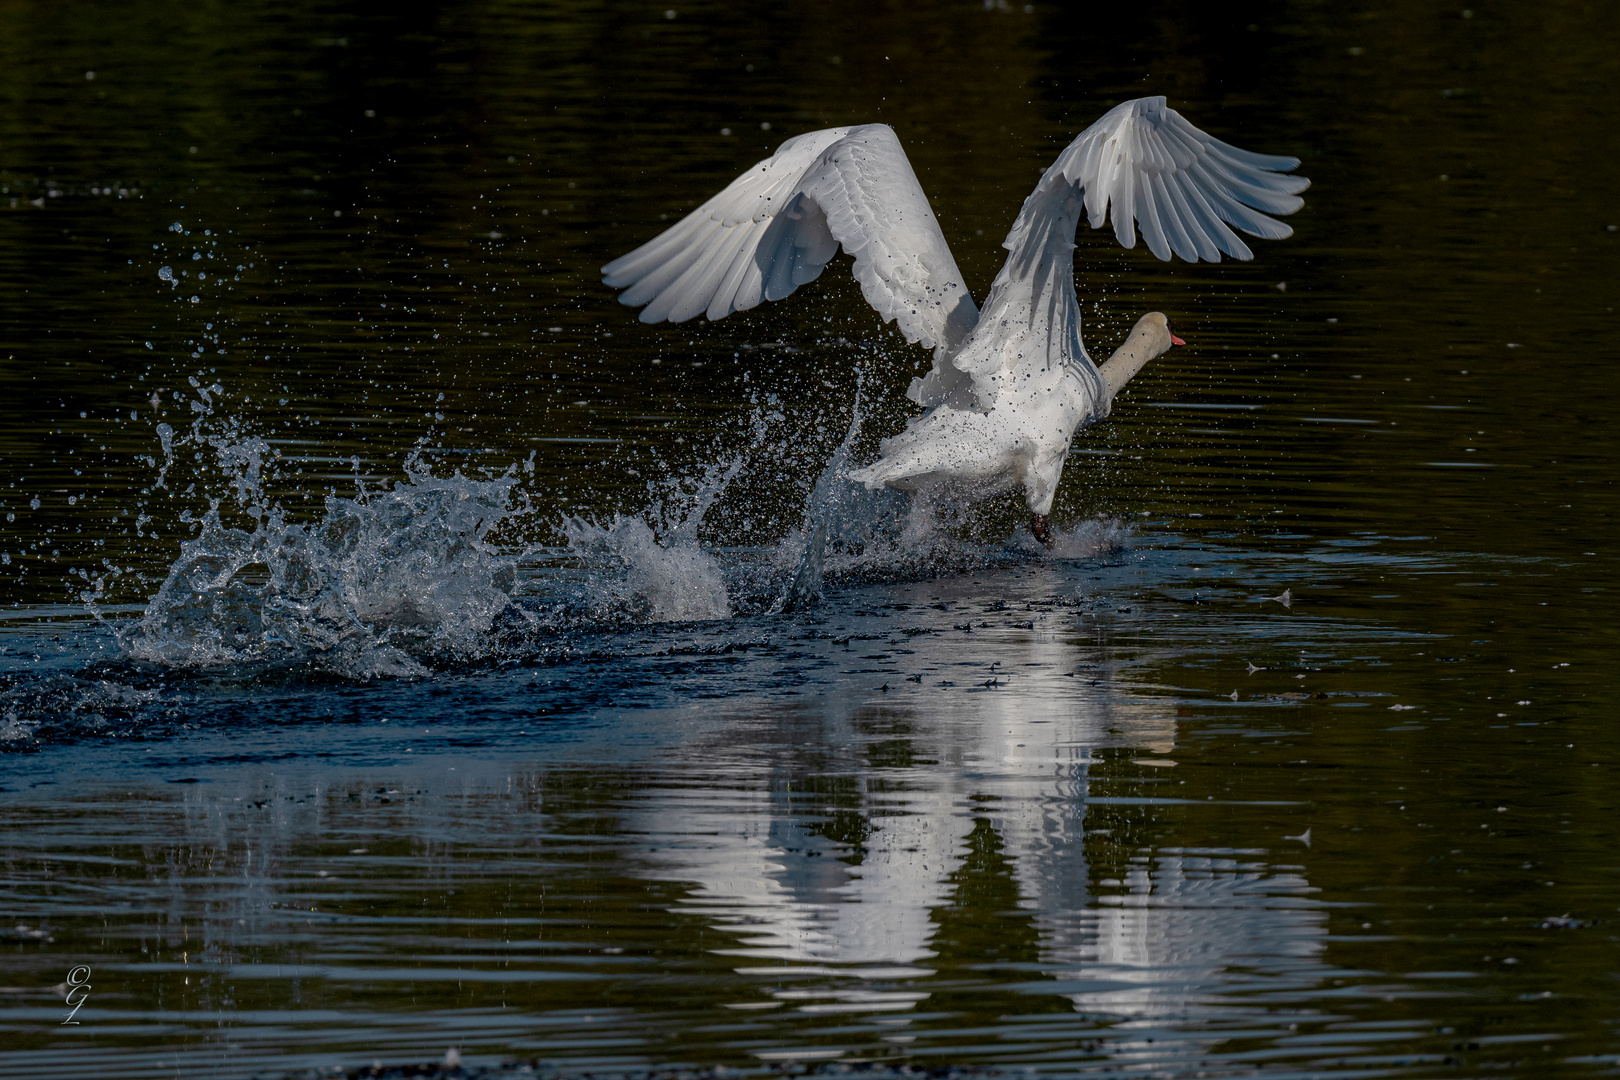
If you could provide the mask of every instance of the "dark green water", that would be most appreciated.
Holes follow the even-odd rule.
[[[1600,4],[830,5],[791,7],[465,4],[391,12],[338,3],[180,6],[0,3],[0,849],[0,1024],[10,1041],[0,1075],[236,1076],[441,1058],[540,1060],[566,1070],[824,1060],[995,1064],[1068,1076],[1599,1076],[1620,1071],[1620,879],[1614,306],[1620,303],[1620,11]],[[1149,367],[1071,457],[1054,515],[1078,537],[1067,559],[1020,547],[1012,499],[962,525],[947,559],[840,569],[809,613],[768,614],[811,483],[846,431],[862,377],[865,455],[909,413],[901,391],[928,362],[867,308],[843,258],[789,300],[716,322],[641,326],[596,273],[796,133],[876,119],[896,127],[975,295],[984,297],[1017,205],[1063,145],[1115,102],[1155,92],[1221,139],[1298,158],[1313,183],[1289,241],[1258,243],[1252,264],[1165,264],[1083,229],[1075,257],[1088,343],[1106,354],[1143,310],[1163,309],[1190,344]],[[241,490],[340,544],[355,520],[386,533],[350,570],[430,611],[376,638],[190,664],[205,645],[229,653],[237,624],[197,601],[145,639],[131,629],[210,506],[242,526]],[[669,479],[739,466],[681,560],[652,564],[589,547],[563,517],[679,519]],[[647,596],[723,573],[729,618]],[[60,987],[77,964],[93,973],[74,1027]],[[230,584],[256,612],[268,572],[257,562]],[[455,515],[470,505],[498,524],[469,547]],[[401,482],[398,502],[322,503]],[[165,472],[157,424],[185,439]]]

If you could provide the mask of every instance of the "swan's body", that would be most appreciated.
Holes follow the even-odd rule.
[[[981,312],[966,289],[945,239],[893,130],[883,124],[831,129],[796,136],[658,238],[602,268],[606,285],[625,288],[620,302],[641,307],[643,322],[680,321],[705,312],[712,320],[786,295],[817,276],[842,244],[868,301],[911,341],[934,349],[934,368],[912,383],[907,395],[928,411],[882,445],[880,459],[850,476],[868,486],[915,490],[944,486],[982,496],[1021,487],[1041,536],[1074,431],[1108,414],[1115,395],[1143,364],[1178,343],[1161,313],[1145,315],[1113,358],[1099,370],[1082,345],[1073,276],[1074,235],[1083,212],[1099,228],[1112,205],[1115,236],[1134,248],[1137,228],[1159,259],[1251,259],[1253,254],[1227,223],[1253,235],[1282,239],[1292,230],[1263,213],[1292,214],[1308,180],[1279,174],[1298,165],[1297,159],[1243,152],[1197,130],[1156,96],[1129,101],[1112,109],[1070,144],[1040,179],[1003,244],[1010,251]]]

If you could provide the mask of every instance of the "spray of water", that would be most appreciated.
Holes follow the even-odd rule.
[[[490,532],[525,509],[512,474],[489,480],[434,476],[415,455],[406,464],[406,478],[388,488],[347,497],[328,496],[318,522],[290,522],[279,505],[264,505],[255,486],[244,486],[245,500],[237,506],[247,526],[222,521],[221,500],[215,498],[138,622],[122,636],[130,657],[182,668],[246,663],[305,664],[352,677],[421,674],[426,660],[466,658],[486,653],[499,623],[523,619],[523,608],[513,601],[517,559],[491,544]],[[235,460],[254,460],[249,450]]]
[[[643,518],[614,515],[605,525],[580,518],[567,518],[563,525],[569,552],[585,566],[583,584],[577,589],[576,610],[585,621],[611,623],[649,623],[722,619],[735,614],[724,570],[713,553],[677,534],[660,538]]]
[[[779,612],[802,610],[820,597],[824,579],[827,542],[834,530],[846,528],[849,522],[866,519],[867,515],[854,513],[857,489],[848,481],[849,457],[863,425],[862,403],[865,375],[864,368],[858,368],[855,394],[849,427],[843,439],[819,475],[807,500],[804,529],[784,543],[777,560],[782,561],[802,545],[787,586],[774,607]]]
[[[297,521],[266,493],[278,463],[276,450],[235,417],[215,415],[223,388],[194,382],[193,422],[183,434],[161,424],[156,432],[164,454],[155,486],[195,472],[206,494],[207,510],[180,518],[196,529],[138,619],[115,628],[127,657],[172,668],[243,667],[303,668],[355,679],[420,675],[450,664],[529,656],[575,628],[725,619],[766,612],[797,612],[815,603],[825,583],[927,576],[1045,552],[960,539],[961,506],[852,485],[847,474],[863,425],[864,383],[860,379],[843,439],[819,471],[804,503],[802,524],[774,548],[725,547],[707,534],[710,514],[759,455],[773,452],[772,431],[783,415],[772,406],[754,412],[741,447],[685,476],[650,484],[644,512],[560,519],[560,547],[516,549],[497,542],[497,534],[528,531],[547,514],[521,486],[518,466],[482,479],[436,473],[418,448],[405,463],[403,479],[345,497],[329,493],[319,514]],[[1059,538],[1059,556],[1088,558],[1122,541],[1119,526],[1087,523]],[[83,595],[93,611],[110,575],[101,575]]]
[[[585,571],[570,597],[570,611],[584,621],[612,623],[653,623],[724,619],[738,613],[732,594],[738,567],[727,568],[716,549],[704,545],[701,535],[707,516],[750,462],[750,451],[768,445],[770,430],[783,416],[773,408],[755,410],[750,416],[744,449],[725,454],[691,474],[650,483],[648,508],[639,517],[616,513],[606,520],[569,516],[561,525],[568,555]]]
[[[0,749],[33,744],[59,735],[116,732],[145,711],[159,698],[155,690],[128,686],[112,680],[79,678],[59,671],[34,680],[17,680],[0,683]]]

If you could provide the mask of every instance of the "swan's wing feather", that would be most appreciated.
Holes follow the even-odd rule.
[[[675,322],[685,321],[706,310],[728,274],[733,262],[757,228],[754,222],[744,219],[728,229],[717,229],[713,242],[700,250],[698,256],[686,270],[645,307],[640,317],[646,322],[656,322],[665,319]]]
[[[1102,227],[1112,211],[1115,235],[1124,247],[1134,247],[1138,234],[1157,257],[1167,260],[1174,254],[1188,261],[1218,261],[1222,253],[1243,260],[1253,254],[1229,226],[1265,238],[1286,238],[1293,230],[1268,215],[1290,215],[1304,204],[1297,194],[1310,186],[1307,178],[1283,175],[1300,164],[1297,158],[1254,153],[1234,147],[1197,129],[1159,97],[1147,97],[1117,105],[1072,142],[1045,175],[1037,192],[1054,184],[1066,184],[1083,193],[1087,218],[1094,229]],[[1021,220],[1007,240],[1013,250],[1029,225]],[[1025,212],[1045,203],[1032,197]]]
[[[840,246],[855,259],[854,272],[866,298],[885,320],[895,320],[906,339],[933,348],[954,346],[976,322],[978,313],[915,174],[892,129],[882,124],[811,132],[791,139],[663,234],[602,268],[605,285],[625,289],[620,302],[643,307],[642,321],[682,321],[704,312],[711,320],[787,295],[819,275]]]
[[[855,260],[854,273],[867,300],[886,321],[893,319],[907,340],[931,347],[954,344],[975,324],[977,313],[937,221],[894,131],[886,125],[867,125],[856,129],[824,153],[822,166],[806,179],[805,194],[825,210],[829,232]]]
[[[643,321],[681,320],[718,306],[720,288],[731,280],[738,256],[752,255],[769,229],[765,227],[790,203],[807,170],[816,163],[822,150],[845,135],[849,129],[828,129],[787,139],[772,157],[762,160],[661,235],[601,268],[605,285],[626,290],[619,299],[629,306],[646,306],[640,316]],[[735,299],[758,298],[742,274]],[[732,260],[719,265],[713,257],[729,250]],[[740,309],[727,302],[721,315]],[[699,267],[708,267],[708,273],[692,273]],[[771,239],[781,239],[780,230]]]
[[[1028,197],[1003,244],[1010,252],[987,297],[977,332],[949,360],[948,368],[966,375],[970,388],[937,367],[916,396],[922,403],[959,402],[958,407],[992,408],[1007,394],[1025,394],[1050,384],[1057,371],[1079,378],[1078,408],[1092,416],[1106,415],[1111,397],[1080,339],[1081,314],[1074,291],[1074,236],[1081,218],[1100,229],[1111,219],[1120,244],[1134,248],[1139,238],[1161,260],[1177,256],[1188,261],[1253,258],[1239,231],[1273,239],[1288,236],[1292,230],[1268,214],[1289,214],[1304,204],[1298,195],[1310,182],[1282,173],[1299,165],[1295,159],[1242,151],[1199,131],[1157,97],[1126,102],[1109,111],[1065,148]]]

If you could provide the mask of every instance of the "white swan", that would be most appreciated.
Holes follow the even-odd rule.
[[[1161,260],[1251,259],[1253,254],[1229,225],[1255,236],[1280,240],[1293,230],[1268,215],[1295,212],[1308,179],[1285,175],[1299,160],[1239,150],[1194,128],[1159,96],[1118,104],[1070,144],[1040,179],[1003,243],[1010,252],[981,313],[975,304],[893,129],[879,123],[797,135],[663,234],[602,268],[605,282],[647,322],[683,321],[704,312],[713,320],[785,296],[817,277],[842,244],[867,300],[910,341],[934,349],[933,369],[911,383],[907,396],[928,410],[884,443],[878,461],[849,475],[867,486],[914,490],[944,486],[982,497],[1022,486],[1036,537],[1050,544],[1047,519],[1074,431],[1109,414],[1114,396],[1145,363],[1179,343],[1160,312],[1142,316],[1124,345],[1099,370],[1082,345],[1073,276],[1074,235],[1083,209],[1093,229],[1102,226],[1112,206],[1115,235],[1127,249],[1135,246],[1138,224],[1149,249]]]

